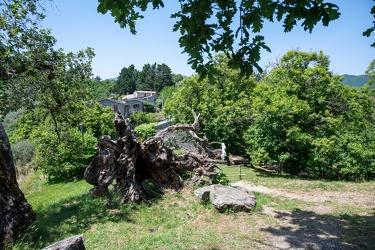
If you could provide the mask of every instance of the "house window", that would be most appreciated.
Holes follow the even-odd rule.
[[[139,109],[139,104],[134,104],[133,107],[135,109]]]
[[[118,107],[118,105],[114,105],[113,109],[114,107],[114,112],[119,112]]]

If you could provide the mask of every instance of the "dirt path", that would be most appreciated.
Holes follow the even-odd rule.
[[[314,191],[306,192],[305,193],[299,192],[293,192],[282,190],[270,188],[263,186],[253,184],[247,181],[238,181],[232,185],[242,187],[252,191],[263,193],[272,196],[279,196],[306,201],[307,202],[326,203],[336,203],[345,204],[357,207],[367,208],[371,209],[375,209],[375,192],[372,194],[364,194],[356,192],[351,193],[343,192],[335,192],[319,190],[318,192]]]
[[[375,211],[375,194],[359,192],[351,192],[313,191],[308,191],[305,193],[275,189],[253,184],[246,181],[238,181],[232,186],[239,186],[252,191],[263,193],[276,197],[283,197],[315,203],[317,203],[301,211],[278,211],[270,207],[263,207],[263,213],[267,214],[277,220],[277,225],[270,225],[261,221],[260,230],[267,233],[264,240],[258,249],[317,249],[321,250],[330,249],[375,249],[375,234],[372,232],[364,232],[369,233],[374,237],[368,237],[362,242],[351,242],[348,238],[348,232],[353,231],[353,234],[360,234],[357,229],[349,220],[345,220],[329,214],[340,206],[347,206],[365,208],[370,212]],[[372,215],[358,216],[358,219],[363,221],[364,225],[372,225],[375,221],[373,213]]]

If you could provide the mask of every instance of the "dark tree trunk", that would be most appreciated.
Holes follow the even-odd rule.
[[[35,212],[32,209],[31,205],[28,204],[22,192],[19,188],[16,178],[16,174],[10,145],[4,129],[0,122],[0,242],[1,242],[0,246],[5,244],[11,241],[21,234],[25,229],[33,223],[36,218]]]
[[[200,183],[203,176],[207,176],[211,183],[217,167],[213,158],[214,154],[209,148],[210,144],[206,138],[199,138],[197,134],[199,127],[199,117],[194,114],[195,120],[194,124],[176,125],[172,126],[160,131],[154,136],[142,142],[138,141],[130,127],[130,119],[124,119],[119,113],[115,119],[115,125],[117,136],[116,142],[108,136],[103,137],[98,143],[98,152],[86,169],[85,174],[86,181],[95,187],[89,191],[93,196],[105,196],[108,198],[107,205],[111,206],[112,196],[108,188],[115,180],[114,190],[121,192],[122,199],[121,203],[129,203],[143,200],[147,202],[159,192],[166,189],[180,190],[185,183],[181,177],[184,173],[189,172],[195,176],[190,180],[194,185]],[[189,152],[181,156],[175,155],[173,149],[166,147],[163,143],[163,139],[164,135],[175,130],[182,130],[188,132],[196,140],[199,145],[199,154]]]

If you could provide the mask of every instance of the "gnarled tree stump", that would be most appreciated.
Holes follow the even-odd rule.
[[[180,190],[184,184],[181,175],[188,171],[195,175],[191,180],[192,184],[197,184],[201,182],[203,176],[208,176],[211,183],[217,167],[213,158],[209,158],[215,155],[209,147],[210,144],[206,138],[201,138],[196,135],[199,129],[199,115],[194,114],[195,120],[193,124],[175,125],[166,128],[160,131],[154,136],[142,142],[139,142],[130,127],[130,118],[124,119],[121,114],[117,114],[114,121],[117,136],[117,140],[113,140],[108,136],[104,136],[98,143],[98,150],[96,155],[86,169],[84,177],[88,183],[94,185],[94,188],[90,190],[90,194],[97,196],[107,196],[107,205],[110,206],[112,201],[112,196],[108,188],[112,183],[115,190],[120,191],[122,196],[121,203],[128,203],[137,202],[142,200],[148,202],[154,197],[158,190],[169,189]],[[164,135],[175,130],[181,130],[186,131],[192,135],[197,141],[200,149],[198,154],[189,152],[183,155],[177,155],[173,153],[173,149],[166,147],[163,143],[163,139]]]

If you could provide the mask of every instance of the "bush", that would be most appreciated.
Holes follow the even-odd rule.
[[[26,140],[21,140],[12,146],[13,158],[16,169],[18,174],[24,175],[28,173],[32,165],[33,164],[31,164],[34,158],[35,154],[35,149],[33,145],[30,141]]]
[[[136,127],[134,130],[138,137],[138,140],[142,141],[155,135],[156,135],[156,131],[154,127],[155,125],[155,123],[150,123],[148,124],[142,124]]]
[[[86,167],[94,156],[96,152],[95,147],[97,140],[93,135],[93,134],[88,131],[84,133],[84,142],[82,139],[82,135],[78,128],[68,128],[61,132],[61,138],[60,143],[52,129],[48,129],[48,125],[39,127],[35,134],[37,143],[36,158],[37,169],[40,169],[43,173],[47,175],[50,180],[68,180],[73,177],[76,176],[82,177]]]
[[[156,112],[155,111],[154,105],[150,103],[144,102],[143,104],[145,108],[145,112],[150,113]]]
[[[143,124],[147,124],[154,123],[158,122],[158,115],[155,113],[154,113],[137,112],[130,114],[131,120],[135,127],[140,125]]]
[[[214,175],[213,182],[215,184],[228,185],[230,182],[226,175],[222,172],[218,172]]]

